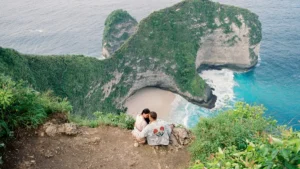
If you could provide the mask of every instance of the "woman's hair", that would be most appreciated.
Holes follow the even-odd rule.
[[[141,114],[143,115],[144,114],[149,114],[150,112],[151,111],[147,108],[143,110]],[[150,123],[150,119],[149,118],[145,118],[145,120],[147,123],[148,125]]]
[[[150,112],[151,111],[147,108],[143,110],[141,114],[149,114]]]

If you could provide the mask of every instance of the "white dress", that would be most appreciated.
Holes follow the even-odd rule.
[[[136,117],[135,125],[134,126],[134,130],[132,132],[133,135],[138,138],[139,133],[147,126],[147,123],[143,116],[140,114],[139,113]]]

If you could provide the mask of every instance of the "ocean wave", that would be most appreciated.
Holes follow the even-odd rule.
[[[217,100],[215,105],[215,109],[214,107],[213,110],[217,110],[225,108],[231,105],[229,103],[233,102],[235,98],[234,93],[234,86],[238,85],[234,82],[234,72],[230,70],[226,69],[221,69],[223,70],[208,70],[204,71],[199,74],[206,82],[210,87],[214,88],[213,94],[217,96]]]
[[[40,33],[46,32],[44,31],[46,30],[41,29],[30,29],[29,32]]]
[[[258,55],[258,62],[256,66],[254,67],[259,67],[261,64],[261,58],[259,54]]]
[[[209,85],[214,89],[213,93],[217,96],[216,106],[212,109],[207,109],[190,103],[179,95],[177,95],[172,103],[172,109],[170,115],[171,122],[177,124],[181,124],[189,128],[190,128],[196,125],[201,117],[208,117],[221,110],[228,108],[232,106],[235,98],[233,88],[237,85],[234,80],[234,72],[230,70],[226,69],[220,70],[206,70],[199,74],[206,82]]]

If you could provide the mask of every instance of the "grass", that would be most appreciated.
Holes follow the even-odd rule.
[[[105,113],[99,112],[95,112],[94,115],[95,117],[92,119],[84,118],[77,116],[71,115],[69,116],[69,120],[81,126],[86,126],[94,128],[99,126],[102,125],[118,127],[126,129],[133,129],[135,120],[130,116],[126,114],[122,113],[121,114]]]

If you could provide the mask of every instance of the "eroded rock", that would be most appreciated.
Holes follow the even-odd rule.
[[[51,122],[48,122],[44,124],[43,127],[44,132],[41,132],[40,136],[41,136],[45,135],[43,133],[45,132],[48,136],[53,137],[58,134],[63,134],[71,136],[77,135],[79,132],[77,125],[73,123],[55,124]]]
[[[116,10],[111,13],[108,17],[105,22],[105,28],[104,32],[102,54],[105,58],[109,58],[110,57],[114,54],[117,49],[119,49],[122,44],[132,35],[136,32],[138,23],[132,16],[130,16],[128,12],[123,10]]]
[[[175,128],[174,128],[171,135],[170,140],[171,143],[170,143],[172,146],[181,147],[185,145],[187,145],[192,142],[192,137],[191,133],[188,129],[181,127],[177,127]]]

